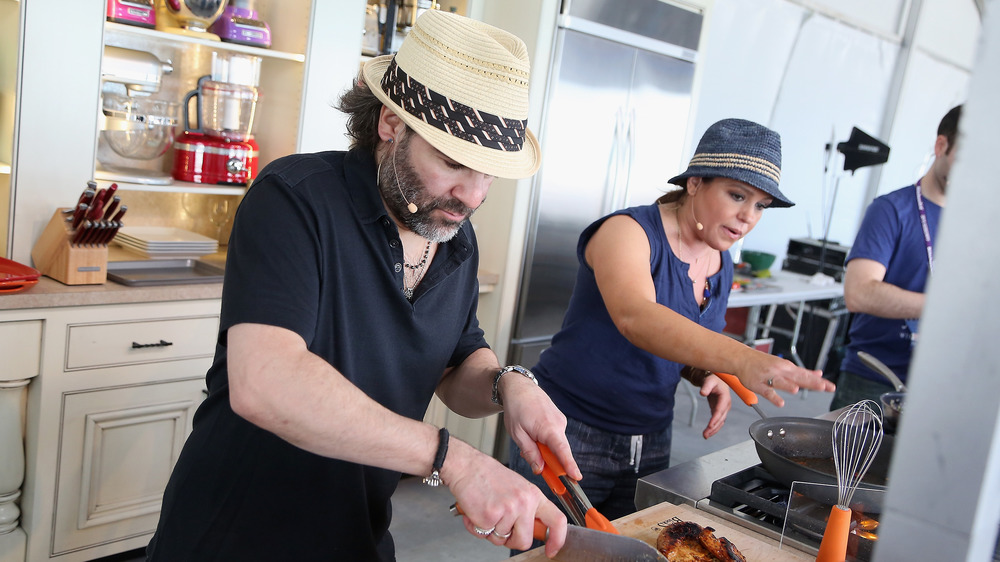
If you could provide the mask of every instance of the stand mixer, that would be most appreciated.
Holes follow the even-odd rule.
[[[248,185],[257,173],[258,147],[252,136],[253,125],[258,97],[258,85],[261,59],[250,55],[232,54],[225,58],[213,53],[212,74],[200,77],[196,89],[185,95],[184,108],[185,132],[174,141],[174,162],[172,174],[176,180],[207,184],[229,184]],[[196,100],[196,124],[192,128],[189,116],[191,99]]]
[[[170,61],[164,62],[151,53],[126,48],[107,46],[105,50],[102,66],[102,105],[97,169],[95,175],[97,179],[159,185],[172,183],[170,176],[154,169],[137,166],[138,162],[159,159],[169,148],[177,132],[179,104],[172,101],[155,99],[154,94],[160,91],[162,75],[172,73],[173,67]]]

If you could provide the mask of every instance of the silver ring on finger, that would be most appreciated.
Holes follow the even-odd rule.
[[[496,527],[492,527],[487,529],[480,528],[479,526],[474,526],[474,529],[477,534],[482,537],[486,537],[490,535],[494,532],[495,528]]]
[[[767,380],[767,386],[772,387],[773,387],[774,378],[771,378]]]
[[[495,529],[494,529],[492,533],[495,536],[505,541],[511,537],[512,535],[512,530],[509,532],[505,534],[497,533]]]

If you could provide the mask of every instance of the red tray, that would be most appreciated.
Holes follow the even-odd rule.
[[[0,294],[11,293],[26,289],[36,284],[41,274],[38,270],[15,261],[0,257]]]

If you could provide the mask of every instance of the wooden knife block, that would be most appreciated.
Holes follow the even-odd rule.
[[[71,245],[72,233],[71,224],[65,220],[64,210],[58,208],[34,246],[31,253],[35,268],[45,275],[68,285],[103,284],[107,279],[108,245]]]

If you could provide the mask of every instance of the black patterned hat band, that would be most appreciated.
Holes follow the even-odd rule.
[[[442,131],[456,137],[491,149],[507,151],[520,151],[523,145],[527,123],[526,119],[509,119],[478,110],[456,101],[430,89],[401,70],[393,58],[382,79],[380,86],[390,99],[407,112]]]

